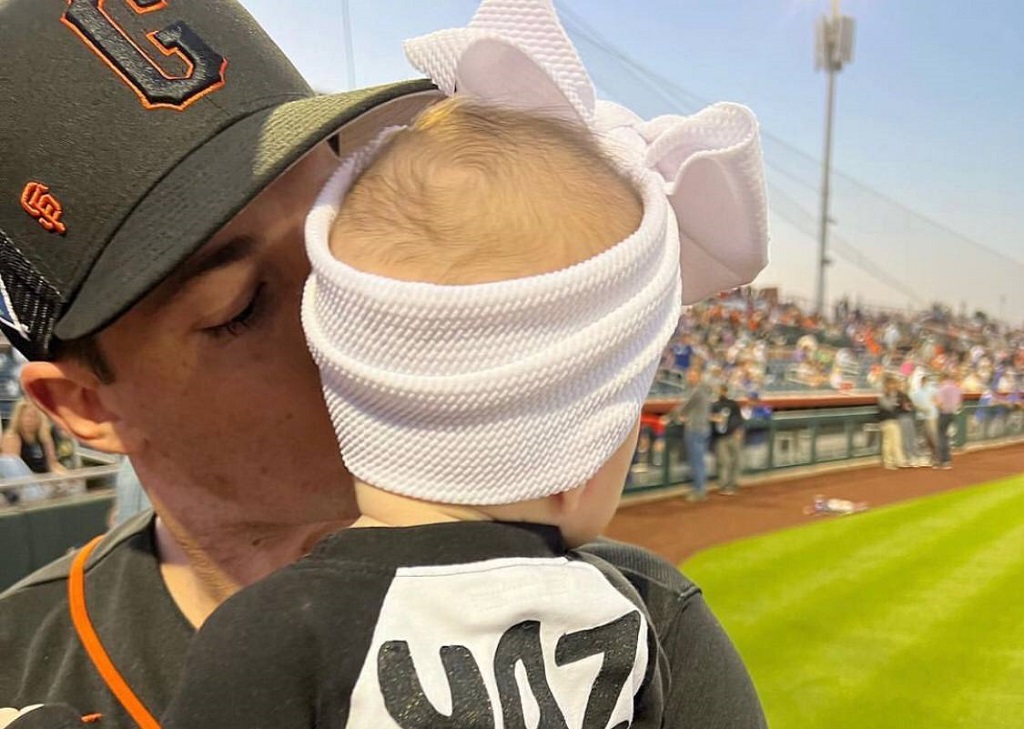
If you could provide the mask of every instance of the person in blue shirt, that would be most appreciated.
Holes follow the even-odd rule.
[[[674,369],[681,372],[686,372],[691,367],[694,350],[690,334],[684,333],[677,342],[672,345],[671,349],[673,356]]]

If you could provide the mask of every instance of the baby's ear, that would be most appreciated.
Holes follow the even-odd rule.
[[[559,516],[565,517],[574,513],[579,509],[583,501],[589,482],[588,483],[567,491],[555,494],[551,498]]]

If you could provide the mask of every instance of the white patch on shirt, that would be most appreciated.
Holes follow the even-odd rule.
[[[402,728],[386,708],[385,692],[395,700],[397,687],[410,677],[377,670],[382,646],[405,642],[422,692],[435,712],[448,717],[453,712],[453,694],[440,653],[445,646],[464,646],[475,661],[492,708],[494,729],[504,728],[495,658],[503,635],[511,630],[531,646],[536,627],[521,628],[526,621],[539,623],[539,642],[547,687],[569,729],[580,729],[591,694],[611,712],[605,727],[632,721],[634,697],[642,685],[648,663],[647,621],[634,604],[613,587],[595,566],[562,558],[537,559],[515,558],[448,566],[399,569],[384,600],[369,651],[352,694],[347,728]],[[536,727],[542,712],[522,659],[509,668],[506,652],[505,675],[514,675],[519,697],[518,707],[528,727]],[[572,641],[572,635],[611,624],[603,645],[586,638],[585,647],[572,661],[556,662],[556,648]],[[622,680],[598,680],[607,649],[632,657],[632,666],[622,665]],[[456,691],[480,683],[471,676],[456,680]]]
[[[25,707],[20,710],[8,707],[0,708],[0,729],[7,727],[17,719],[44,705],[36,704]]]

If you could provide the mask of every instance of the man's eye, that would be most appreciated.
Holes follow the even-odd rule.
[[[257,287],[247,305],[229,320],[221,324],[206,328],[204,331],[213,337],[238,336],[250,328],[258,319],[262,309],[262,304],[264,284],[260,283]]]

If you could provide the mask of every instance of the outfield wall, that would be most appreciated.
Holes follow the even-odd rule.
[[[808,410],[785,410],[776,413],[768,420],[747,421],[743,454],[743,475],[747,481],[783,472],[875,458],[880,460],[881,436],[875,405],[863,405],[856,407],[825,407]],[[645,411],[644,423],[626,488],[627,494],[645,493],[655,495],[660,491],[670,491],[691,482],[682,426],[662,426],[651,412]],[[952,444],[955,449],[1024,441],[1024,408],[1012,408],[1004,405],[980,406],[976,398],[967,402],[953,423]],[[715,478],[715,459],[712,447],[707,455],[709,478]],[[917,451],[924,456],[929,452],[920,436]],[[850,398],[838,398],[830,401],[850,405]]]

